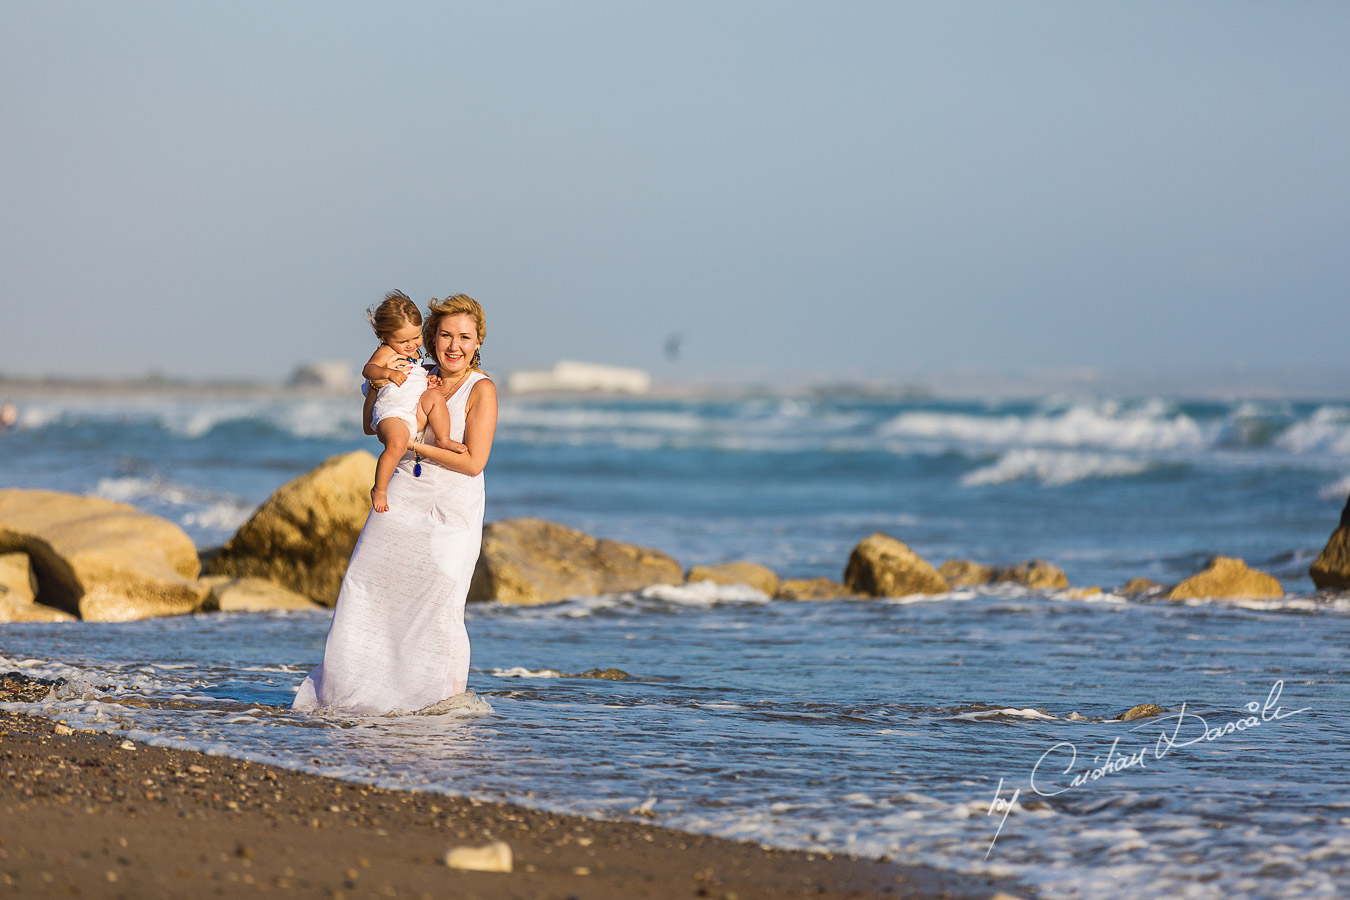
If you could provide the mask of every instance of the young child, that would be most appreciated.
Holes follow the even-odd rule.
[[[374,401],[371,423],[384,447],[377,464],[375,482],[371,492],[373,510],[380,513],[388,511],[387,489],[394,470],[406,451],[412,434],[422,432],[429,422],[433,430],[437,446],[462,453],[466,446],[449,438],[451,423],[445,400],[439,390],[428,390],[428,371],[420,365],[419,352],[422,342],[422,317],[416,305],[401,291],[391,291],[380,304],[367,310],[368,318],[381,343],[361,372],[368,381],[388,379],[388,383],[379,389]]]

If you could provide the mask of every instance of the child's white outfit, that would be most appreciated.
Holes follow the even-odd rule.
[[[417,433],[417,411],[421,396],[428,388],[427,370],[414,360],[415,364],[407,373],[407,377],[402,386],[391,382],[380,388],[373,408],[372,421],[372,428],[377,428],[381,420],[388,418],[398,418],[407,424],[410,434]]]

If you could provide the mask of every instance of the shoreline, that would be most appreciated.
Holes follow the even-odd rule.
[[[189,750],[135,744],[110,734],[70,731],[55,720],[0,709],[0,739],[5,777],[0,784],[0,885],[19,888],[25,897],[92,896],[165,897],[233,896],[260,893],[307,897],[429,897],[614,898],[710,897],[743,900],[783,898],[1008,898],[1034,894],[1027,886],[895,862],[781,849],[629,821],[600,820],[448,795],[392,790]],[[447,867],[443,857],[453,846],[484,846],[494,840],[509,843],[515,861],[511,873],[463,871]]]

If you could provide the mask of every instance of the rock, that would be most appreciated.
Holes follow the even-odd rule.
[[[444,860],[446,866],[455,869],[469,871],[510,873],[513,869],[512,851],[510,845],[503,841],[497,841],[480,847],[464,846],[452,848],[446,854]]]
[[[322,608],[308,597],[266,580],[251,577],[233,578],[226,576],[209,576],[199,580],[210,590],[202,607],[203,611],[250,612],[282,609],[289,610]]]
[[[0,554],[0,623],[17,622],[36,622],[72,621],[76,618],[69,613],[35,602],[38,591],[37,579],[26,553],[12,552]]]
[[[655,584],[681,584],[684,571],[674,559],[659,551],[610,540],[598,539],[562,525],[531,518],[501,520],[484,526],[482,549],[468,594],[469,601],[496,600],[504,604],[535,605],[570,598],[637,590]]]
[[[1051,563],[1038,559],[1034,559],[1017,565],[998,569],[994,581],[998,583],[1014,582],[1033,589],[1061,589],[1069,587],[1069,582],[1063,570]]]
[[[0,623],[76,621],[77,617],[67,612],[46,605],[0,595]]]
[[[998,571],[993,567],[965,559],[949,559],[940,566],[937,572],[954,588],[986,585],[992,582]]]
[[[1277,598],[1285,596],[1278,580],[1268,574],[1249,568],[1242,559],[1219,556],[1215,556],[1205,570],[1180,582],[1168,593],[1167,598],[1173,600],[1181,599],[1225,597],[1264,598]]]
[[[1069,714],[1065,719],[1072,721],[1085,721],[1088,719],[1080,713],[1076,711]]]
[[[1127,597],[1140,597],[1159,593],[1164,590],[1165,586],[1158,582],[1145,577],[1136,577],[1129,581],[1119,589],[1118,593]]]
[[[912,551],[906,544],[891,536],[878,532],[860,542],[851,553],[844,574],[844,583],[855,592],[872,596],[904,596],[914,594],[944,593],[950,589],[946,580],[934,570],[930,564]]]
[[[1127,711],[1113,718],[1114,721],[1129,721],[1137,719],[1156,716],[1166,712],[1163,708],[1155,704],[1149,703],[1145,703],[1133,707]]]
[[[122,621],[196,611],[205,599],[206,590],[195,581],[199,570],[196,549],[191,539],[175,524],[140,511],[131,506],[99,498],[39,490],[0,490],[0,552],[19,550],[27,554],[36,573],[39,602],[89,621]]]
[[[845,585],[823,577],[812,579],[788,579],[781,581],[774,595],[775,599],[803,601],[814,601],[853,598],[858,596]]]
[[[740,584],[749,586],[772,598],[779,587],[780,579],[770,568],[751,562],[738,561],[723,564],[706,566],[695,566],[689,569],[685,576],[685,582],[711,581],[721,585]]]
[[[1089,599],[1102,596],[1103,592],[1100,586],[1093,585],[1085,587],[1071,589],[1067,591],[1067,597],[1071,599]]]
[[[582,672],[573,674],[568,676],[569,677],[616,681],[627,680],[633,678],[630,674],[622,670],[611,667],[604,669],[593,668]]]
[[[22,603],[31,603],[35,600],[38,590],[38,584],[27,554],[19,552],[0,553],[0,598],[7,597],[12,600]]]
[[[1350,589],[1350,497],[1342,511],[1339,525],[1333,532],[1325,546],[1310,568],[1309,573],[1317,589],[1332,589],[1343,590]]]
[[[236,578],[255,577],[279,584],[326,606],[334,606],[349,558],[371,508],[369,493],[374,480],[375,457],[363,449],[330,458],[316,468],[280,487],[207,564],[206,573]]]

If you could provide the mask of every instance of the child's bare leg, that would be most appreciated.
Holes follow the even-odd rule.
[[[387,490],[392,475],[399,461],[406,452],[411,437],[406,423],[398,419],[390,418],[381,421],[377,427],[377,433],[385,448],[378,459],[374,486],[371,492],[372,506],[375,511],[382,513],[388,511]]]
[[[467,448],[461,443],[451,440],[450,435],[451,421],[445,399],[439,390],[432,389],[424,393],[419,404],[418,413],[419,426],[429,422],[435,435],[437,446],[457,452],[464,452]]]

